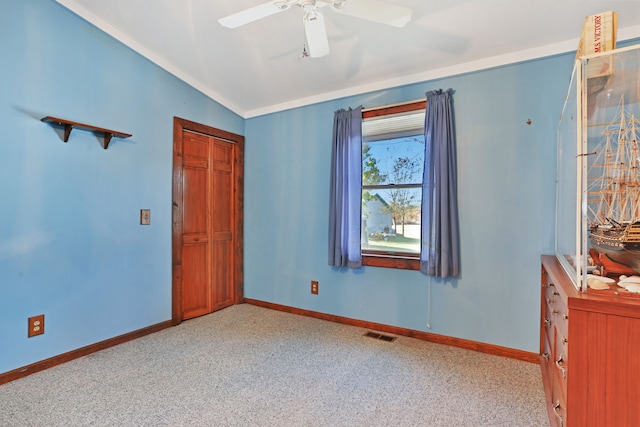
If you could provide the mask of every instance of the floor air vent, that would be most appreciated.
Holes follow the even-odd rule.
[[[369,331],[364,334],[364,336],[377,339],[384,341],[390,342],[394,341],[397,337],[391,336]]]

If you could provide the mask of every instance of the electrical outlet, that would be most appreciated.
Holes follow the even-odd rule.
[[[318,293],[318,281],[311,281],[311,293],[317,295]]]
[[[28,318],[28,338],[38,335],[44,334],[45,329],[44,328],[44,314]]]
[[[140,212],[140,224],[143,225],[150,225],[150,209],[141,209]]]

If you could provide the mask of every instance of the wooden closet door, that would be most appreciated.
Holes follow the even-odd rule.
[[[213,161],[211,174],[212,178],[211,195],[212,201],[211,232],[210,236],[212,257],[212,285],[211,304],[214,311],[233,304],[233,225],[234,221],[233,200],[233,145],[229,142],[217,139],[211,137],[212,157]]]
[[[234,300],[233,287],[233,223],[234,219],[233,188],[233,143],[210,136],[184,130],[182,138],[182,203],[183,207],[182,226],[182,320],[188,319],[215,311],[233,304]]]
[[[174,273],[173,286],[174,292],[173,315],[175,323],[214,311],[242,301],[241,289],[237,276],[239,252],[236,241],[241,235],[238,216],[239,206],[237,190],[241,175],[236,169],[238,143],[197,131],[181,128],[174,137]],[[186,125],[198,126],[185,120]]]
[[[211,212],[213,188],[211,149],[211,139],[207,136],[185,131],[183,135],[183,202],[182,267],[183,271],[182,302],[182,318],[187,319],[212,312],[212,267]]]

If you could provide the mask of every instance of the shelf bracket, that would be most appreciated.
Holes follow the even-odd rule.
[[[122,138],[127,138],[133,135],[126,133],[103,128],[91,125],[71,121],[50,116],[47,116],[41,119],[42,122],[48,123],[54,126],[59,126],[64,128],[64,135],[63,142],[68,142],[71,132],[75,128],[82,129],[90,131],[96,134],[101,134],[104,139],[103,149],[107,149],[111,140],[114,136]]]
[[[63,140],[65,143],[68,142],[71,132],[74,127],[72,124],[65,124],[64,127],[64,138]]]
[[[104,135],[104,144],[103,148],[106,150],[113,136],[113,133],[107,132],[105,132]]]

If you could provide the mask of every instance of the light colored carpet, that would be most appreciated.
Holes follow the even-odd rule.
[[[539,365],[401,337],[391,343],[364,337],[364,329],[280,312],[244,304],[185,322],[180,325],[73,361],[0,386],[0,426],[410,426],[549,426]]]

